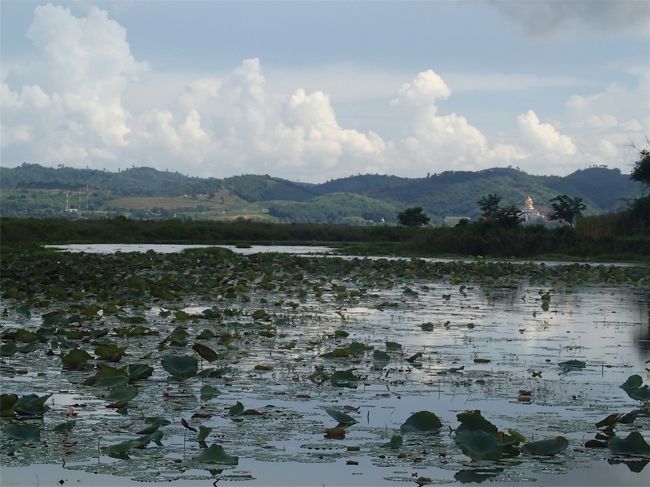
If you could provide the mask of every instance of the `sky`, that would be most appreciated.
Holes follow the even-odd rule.
[[[320,182],[349,175],[372,173],[417,177],[447,171],[513,166],[532,174],[565,175],[592,165],[608,165],[628,173],[650,138],[650,0],[517,0],[363,1],[160,1],[148,0],[39,2],[2,0],[0,4],[0,164],[11,168],[23,162],[111,170],[143,165],[197,176],[224,177],[241,174],[267,174],[299,181]]]

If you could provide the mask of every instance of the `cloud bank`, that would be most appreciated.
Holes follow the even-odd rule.
[[[616,113],[616,106],[622,103],[634,114],[633,102],[644,95],[642,80],[636,90],[613,86],[601,93],[572,96],[567,102],[567,126],[575,133],[563,134],[557,124],[541,120],[532,108],[512,121],[511,132],[501,140],[491,140],[462,114],[442,112],[439,105],[454,95],[448,83],[433,70],[426,70],[394,87],[392,99],[385,102],[386,115],[402,121],[403,133],[383,137],[373,131],[342,126],[329,95],[320,89],[297,87],[280,92],[270,88],[259,59],[246,59],[229,73],[188,79],[162,96],[155,95],[166,78],[146,63],[134,58],[124,29],[101,9],[91,8],[86,17],[75,17],[64,7],[49,5],[36,7],[27,36],[36,50],[33,58],[5,69],[0,89],[2,163],[12,165],[23,161],[114,169],[136,164],[176,170],[196,175],[219,177],[245,173],[265,173],[296,179],[315,181],[357,173],[376,172],[415,176],[452,169],[476,169],[513,164],[534,171],[549,168],[583,167],[588,156],[598,162],[620,158],[622,145],[648,132],[647,119]],[[151,93],[135,101],[129,93]],[[490,91],[493,80],[486,80],[486,90]]]

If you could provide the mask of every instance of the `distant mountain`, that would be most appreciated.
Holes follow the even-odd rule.
[[[395,222],[397,213],[408,207],[421,205],[435,224],[447,216],[464,216],[475,218],[479,216],[477,201],[489,193],[500,194],[503,203],[521,205],[529,195],[537,206],[548,206],[551,198],[560,194],[583,197],[589,213],[611,212],[624,206],[627,199],[641,195],[642,188],[619,170],[602,167],[593,167],[577,171],[567,176],[534,176],[513,168],[495,168],[478,171],[449,171],[422,178],[406,178],[384,175],[357,175],[317,184],[300,183],[265,175],[243,175],[224,179],[191,177],[178,173],[142,167],[115,172],[61,167],[51,168],[33,164],[24,164],[15,168],[0,167],[1,212],[3,216],[78,216],[97,217],[123,214],[136,218],[165,218],[169,217],[214,219],[253,218],[273,221],[342,223]]]

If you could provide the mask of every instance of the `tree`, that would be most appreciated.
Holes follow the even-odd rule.
[[[522,219],[522,211],[513,205],[509,205],[507,206],[498,208],[494,217],[494,220],[499,226],[504,227],[512,228],[516,227],[521,223]]]
[[[431,220],[423,211],[422,207],[414,207],[412,208],[408,208],[402,212],[398,213],[398,221],[400,225],[411,227],[418,227],[426,224]]]
[[[638,161],[635,162],[634,168],[631,174],[631,179],[642,183],[650,187],[650,151],[644,149],[639,152],[640,156]]]
[[[550,220],[565,220],[572,228],[577,217],[581,215],[586,206],[582,201],[581,197],[572,198],[566,195],[558,195],[550,200],[554,212],[550,216]]]
[[[491,221],[495,220],[499,211],[499,205],[502,198],[496,194],[490,194],[480,199],[477,203],[482,211],[481,218],[486,221]]]

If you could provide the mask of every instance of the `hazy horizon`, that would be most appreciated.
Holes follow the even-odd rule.
[[[450,170],[475,170],[512,166],[531,174],[566,175],[593,165],[606,165],[628,173],[650,134],[650,4],[642,0],[561,2],[548,0],[517,2],[507,0],[423,2],[127,2],[88,1],[54,2],[2,1],[2,82],[0,91],[2,166],[17,166],[23,162],[116,171],[134,166],[176,171],[193,176],[220,178],[244,174],[264,174],[296,181],[318,182],[358,174],[386,174],[415,178]]]

